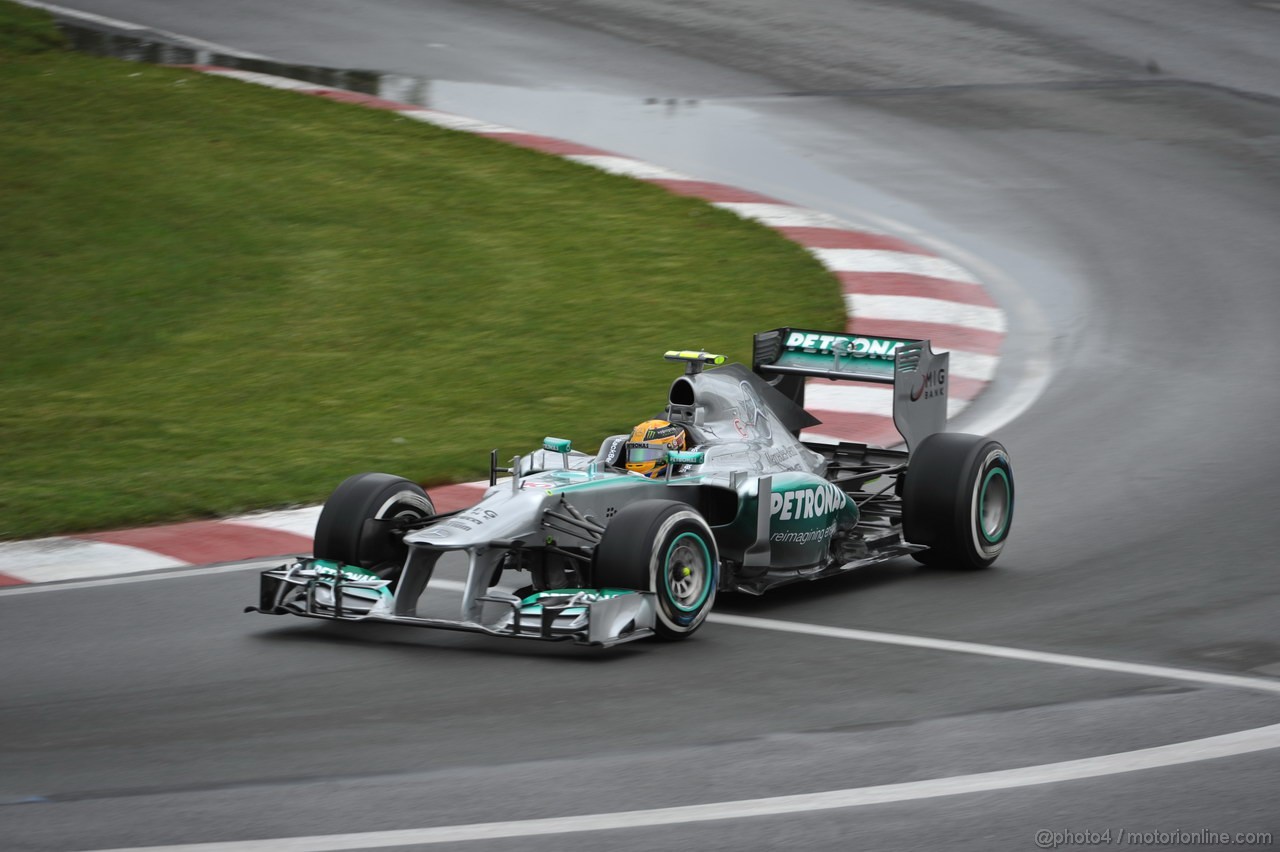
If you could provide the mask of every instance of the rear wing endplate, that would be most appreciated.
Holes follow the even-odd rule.
[[[930,434],[944,431],[946,422],[949,353],[933,353],[929,341],[790,328],[781,328],[755,334],[753,352],[753,370],[797,403],[804,406],[804,381],[807,377],[893,385],[893,416],[894,424],[910,451]]]

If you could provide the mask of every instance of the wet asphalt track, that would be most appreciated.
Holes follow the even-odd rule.
[[[1038,309],[1005,292],[1015,329],[989,408],[1017,389],[1019,359],[1048,349],[1054,377],[1033,408],[997,433],[1013,452],[1020,497],[1013,538],[995,570],[967,577],[895,563],[845,579],[722,604],[720,611],[1267,677],[1280,674],[1275,365],[1280,362],[1280,55],[1280,13],[1263,3],[1128,2],[1122,16],[1103,3],[896,4],[796,2],[780,13],[764,2],[437,3],[402,0],[270,4],[76,0],[77,7],[294,61],[381,69],[434,78],[435,106],[605,147],[847,216],[886,215],[998,268]],[[858,787],[1036,765],[1186,741],[1280,722],[1277,696],[1140,677],[711,625],[686,645],[630,647],[604,653],[406,629],[359,630],[238,614],[254,590],[245,571],[110,587],[1,596],[0,798],[50,801],[0,806],[0,848],[42,850],[266,838],[598,813]],[[1033,849],[1035,831],[1279,831],[1280,753],[1274,750],[1162,769],[1011,790],[759,819],[459,844],[470,849]],[[1040,314],[1047,329],[1033,338],[1017,331]]]

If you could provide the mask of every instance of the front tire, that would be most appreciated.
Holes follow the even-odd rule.
[[[982,436],[959,433],[937,433],[926,437],[911,455],[903,487],[903,535],[908,542],[928,545],[930,549],[914,556],[924,564],[974,570],[989,567],[1002,552],[1010,530],[1014,504],[1014,483],[1007,450],[997,441]]]
[[[594,555],[593,580],[598,588],[619,588],[654,592],[656,599],[655,632],[658,638],[670,641],[687,638],[701,626],[714,604],[719,576],[719,562],[714,536],[702,516],[687,504],[667,500],[644,500],[623,508],[610,522]]]
[[[341,483],[326,502],[317,523],[313,552],[316,558],[364,568],[380,573],[391,573],[404,565],[408,550],[400,535],[390,529],[394,520],[418,520],[435,515],[434,505],[423,489],[407,479],[383,473],[362,473],[351,477]]]

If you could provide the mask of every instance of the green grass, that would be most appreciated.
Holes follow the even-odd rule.
[[[430,484],[482,477],[491,446],[510,456],[551,433],[587,446],[659,411],[676,368],[659,357],[666,348],[702,347],[746,360],[752,331],[782,325],[840,327],[844,315],[837,286],[806,253],[771,232],[695,201],[539,154],[377,112],[197,74],[68,54],[39,14],[0,3],[0,539],[217,515],[322,500],[338,481],[355,471],[386,470]]]
[[[57,30],[49,16],[43,12],[8,2],[0,2],[0,55],[33,54],[61,48],[65,45],[65,40]]]

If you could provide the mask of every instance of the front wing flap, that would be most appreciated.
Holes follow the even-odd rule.
[[[655,597],[652,593],[619,589],[560,589],[536,593],[524,598],[498,591],[479,597],[479,616],[475,620],[435,618],[396,614],[396,593],[391,582],[362,569],[306,559],[262,572],[258,605],[244,611],[346,621],[368,621],[484,633],[495,636],[571,642],[595,646],[610,646],[654,635]]]

